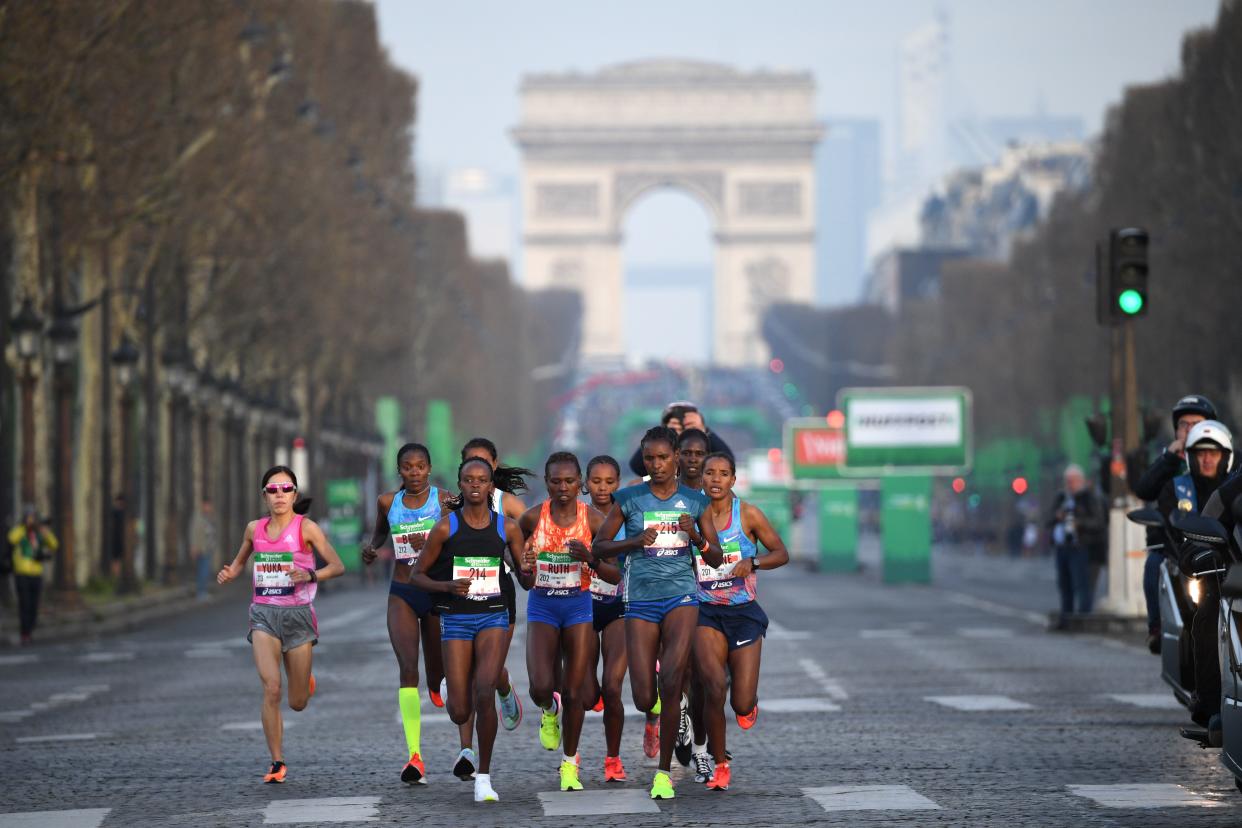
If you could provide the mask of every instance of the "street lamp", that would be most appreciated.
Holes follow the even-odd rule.
[[[57,414],[54,465],[56,470],[55,491],[55,524],[59,542],[55,578],[56,588],[62,601],[69,605],[78,603],[74,554],[73,505],[70,483],[73,472],[70,444],[72,428],[72,383],[71,370],[77,356],[78,344],[78,332],[70,317],[58,311],[49,329],[49,336],[55,370],[54,388]]]
[[[21,497],[24,504],[33,504],[35,500],[35,447],[33,402],[36,379],[33,368],[40,351],[43,322],[27,296],[23,301],[19,310],[9,324],[14,336],[17,353],[22,363],[21,380],[22,452],[22,470]]]
[[[125,524],[122,530],[121,580],[117,590],[121,593],[131,593],[137,590],[133,556],[131,517],[134,501],[132,466],[132,427],[134,399],[133,386],[137,376],[137,367],[140,357],[139,351],[127,335],[123,334],[119,346],[109,355],[121,392],[121,468],[122,490],[125,500],[125,510],[122,518]]]

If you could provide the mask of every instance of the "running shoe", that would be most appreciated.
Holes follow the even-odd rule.
[[[595,712],[602,712],[604,709],[604,700],[601,693],[597,698],[597,700],[591,709]]]
[[[753,727],[757,720],[758,712],[758,704],[756,703],[755,707],[750,713],[743,715],[735,715],[736,720],[739,727],[744,730],[748,730]]]
[[[446,679],[442,679],[438,689],[433,689],[429,688],[429,696],[432,703],[435,707],[443,708],[445,706],[444,697],[446,694]]]
[[[563,760],[560,766],[560,788],[562,792],[573,791],[582,791],[583,787],[579,780],[579,767],[575,761]]]
[[[540,737],[540,743],[547,751],[555,750],[559,747],[561,739],[561,730],[558,716],[561,706],[561,698],[559,693],[555,691],[552,693],[554,704],[552,710],[542,710],[541,714]]]
[[[273,761],[271,768],[264,778],[264,783],[284,783],[286,779],[287,767],[282,761]]]
[[[655,704],[649,712],[655,716],[659,716],[661,712],[662,708],[661,699],[657,690],[657,696]]]
[[[463,781],[466,781],[475,777],[475,767],[476,755],[472,748],[467,747],[461,750],[453,769],[453,774]]]
[[[649,758],[653,758],[657,756],[659,752],[659,723],[658,720],[654,722],[647,722],[644,729],[643,746],[644,754]]]
[[[427,784],[425,768],[423,761],[418,753],[413,753],[410,757],[408,762],[403,769],[401,776],[401,780],[408,784]]]
[[[650,793],[651,799],[671,799],[675,798],[675,793],[668,773],[659,770],[655,775]]]
[[[681,701],[678,733],[674,748],[674,752],[678,762],[684,766],[688,766],[691,761],[694,732],[688,709],[688,698],[683,694]]]
[[[700,753],[694,753],[693,757],[695,766],[695,771],[694,782],[701,784],[706,783],[712,776],[712,768],[711,761],[706,751]]]
[[[730,765],[727,761],[717,765],[714,773],[707,783],[707,789],[714,790],[724,791],[728,790],[730,782]]]
[[[604,782],[621,782],[626,780],[626,776],[622,761],[619,756],[605,757],[604,766]]]
[[[308,679],[308,698],[314,696],[316,689],[316,682],[315,677],[311,674]]]
[[[523,711],[520,698],[515,689],[512,685],[508,696],[498,695],[500,704],[501,722],[504,728],[509,731],[515,730],[521,723],[523,716]]]
[[[474,802],[492,802],[499,801],[499,797],[495,790],[491,786],[489,774],[477,774],[474,781]]]

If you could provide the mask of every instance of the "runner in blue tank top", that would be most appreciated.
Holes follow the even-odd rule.
[[[627,553],[623,583],[626,605],[627,654],[634,702],[640,710],[651,711],[657,703],[656,658],[660,659],[659,695],[668,699],[681,699],[698,612],[697,589],[690,544],[700,548],[706,561],[717,566],[724,560],[713,523],[706,516],[706,496],[678,484],[677,435],[666,427],[655,427],[646,433],[640,445],[650,481],[619,490],[614,496],[615,502],[593,544],[593,553],[604,559]],[[680,714],[678,705],[662,705],[659,767],[650,792],[653,799],[674,798],[669,772]],[[612,540],[624,524],[626,539]]]
[[[445,706],[440,691],[444,675],[440,637],[440,618],[433,612],[431,596],[410,584],[410,577],[429,532],[442,515],[442,504],[448,495],[430,484],[432,465],[429,449],[419,443],[406,443],[397,452],[397,471],[402,481],[402,489],[379,496],[374,531],[371,539],[361,549],[362,561],[369,566],[376,558],[378,549],[391,537],[395,560],[387,605],[387,624],[390,641],[399,665],[399,704],[409,757],[401,775],[403,782],[426,784],[426,771],[421,755],[421,699],[418,691],[419,683],[418,656],[421,642],[430,698],[435,707]],[[469,778],[474,771],[472,754],[467,764],[460,755],[454,772],[462,778]],[[466,730],[465,750],[470,752],[470,733]]]
[[[736,498],[732,490],[737,477],[733,458],[722,453],[708,455],[704,467],[705,490],[711,501],[706,516],[717,531],[724,554],[723,564],[714,564],[696,555],[696,572],[700,610],[693,648],[696,679],[702,691],[705,726],[716,765],[707,782],[708,789],[728,790],[731,770],[725,749],[724,695],[728,689],[739,727],[746,731],[754,725],[758,715],[757,690],[762,642],[769,621],[756,599],[756,571],[778,568],[788,562],[788,552],[783,542],[761,510]],[[695,748],[696,769],[702,774],[706,764],[705,749],[700,743]],[[758,557],[756,544],[762,544],[769,552]]]

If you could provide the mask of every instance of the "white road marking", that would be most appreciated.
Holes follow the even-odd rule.
[[[840,706],[826,699],[820,698],[795,698],[773,699],[761,698],[759,702],[760,715],[769,713],[837,712],[841,710]]]
[[[16,655],[8,655],[0,656],[0,666],[12,666],[39,662],[40,657],[36,654],[20,654]]]
[[[0,814],[0,828],[99,828],[110,812],[111,808],[100,808],[98,809],[83,809]]]
[[[1046,626],[1048,617],[1039,613],[1010,607],[963,593],[947,592],[947,597],[950,602],[963,606],[971,607],[992,614],[1010,618],[1017,618],[1042,627]]]
[[[645,790],[629,789],[631,790],[585,790],[571,793],[559,792],[539,792],[538,796],[545,816],[550,817],[573,816],[602,816],[612,814],[645,813],[661,813],[658,807]]]
[[[769,624],[766,637],[772,640],[805,640],[810,638],[810,632],[801,630],[792,630],[769,618]]]
[[[992,711],[1013,711],[1033,709],[1032,705],[1012,699],[1006,696],[990,695],[958,695],[954,696],[935,696],[925,697],[925,700],[947,707],[961,711],[973,712]]]
[[[828,676],[819,663],[809,658],[799,659],[799,665],[813,682],[820,686],[829,697],[836,701],[843,701],[850,698],[839,681]]]
[[[68,693],[60,693],[54,694],[48,697],[49,701],[54,703],[75,702],[80,702],[85,701],[90,697],[91,693],[73,692]]]
[[[1106,697],[1124,704],[1147,709],[1183,709],[1181,705],[1171,693],[1158,693],[1154,694],[1106,694]]]
[[[1103,807],[1135,809],[1178,807],[1220,807],[1228,804],[1223,801],[1206,798],[1175,784],[1153,783],[1134,783],[1110,785],[1068,785],[1068,789],[1072,794],[1092,800]]]
[[[223,731],[262,731],[262,723],[260,719],[255,721],[237,722],[223,724],[220,728]],[[287,717],[283,717],[283,726],[286,730],[297,725],[297,721]]]
[[[860,631],[860,637],[864,639],[885,639],[906,638],[910,637],[911,633],[910,629],[865,629]]]
[[[1006,628],[974,627],[958,628],[958,634],[963,637],[981,639],[989,639],[1008,638],[1013,637],[1014,633],[1012,630]]]
[[[282,824],[328,822],[367,822],[377,820],[380,797],[338,797],[284,800],[268,804],[264,811],[264,824]]]
[[[87,733],[81,733],[77,734],[61,734],[51,735],[18,737],[15,741],[19,743],[34,743],[58,741],[85,741],[94,740],[101,736],[105,736],[109,734]]]
[[[0,722],[4,722],[11,723],[20,721],[33,715],[34,711],[30,709],[23,709],[21,710],[0,711]]]
[[[120,652],[104,652],[90,653],[79,658],[79,661],[87,663],[107,663],[123,661],[129,661],[134,659],[135,653],[131,651],[124,651]]]
[[[871,785],[867,786],[828,786],[816,788],[802,788],[804,795],[814,800],[826,811],[897,810],[940,810],[939,805],[905,785]]]

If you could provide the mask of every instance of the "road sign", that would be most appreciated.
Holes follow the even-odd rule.
[[[812,480],[837,479],[841,477],[839,468],[845,461],[845,438],[843,429],[829,427],[824,418],[794,418],[786,421],[784,437],[784,458],[793,480]]]
[[[968,472],[972,459],[971,392],[959,386],[933,388],[844,388],[838,395],[838,407],[845,413],[845,457],[839,468],[842,475],[853,477],[873,477],[897,474],[924,475],[931,474],[950,475]]]

